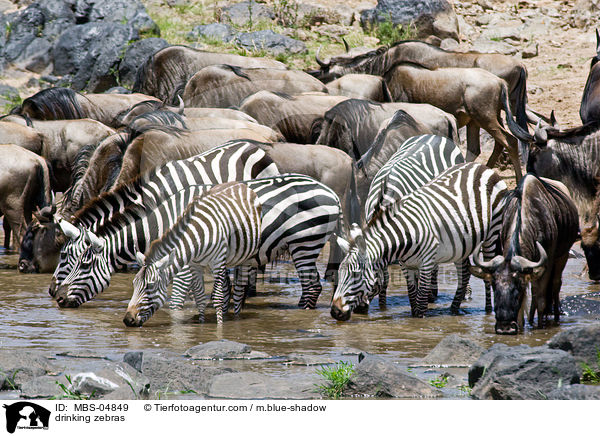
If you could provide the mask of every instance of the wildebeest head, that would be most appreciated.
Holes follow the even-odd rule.
[[[319,70],[308,71],[308,73],[325,83],[330,82],[341,77],[345,74],[351,72],[358,72],[377,75],[381,75],[384,71],[379,70],[382,68],[380,60],[381,56],[387,52],[388,47],[384,46],[374,50],[370,49],[361,49],[356,53],[346,45],[347,53],[332,57],[327,61],[323,61],[319,56],[320,48],[316,52],[315,59],[320,68]]]
[[[540,259],[536,262],[516,254],[509,254],[506,258],[499,255],[488,261],[484,261],[481,254],[481,244],[477,247],[473,255],[474,266],[470,268],[472,274],[490,282],[494,292],[494,308],[496,319],[495,330],[497,334],[517,334],[519,329],[523,329],[524,313],[527,287],[530,282],[539,279],[545,270],[547,258],[546,252],[540,243],[536,241],[536,246],[539,252]]]
[[[27,228],[22,241],[20,254],[18,268],[21,273],[50,273],[57,267],[60,250],[65,241],[65,237],[59,226],[54,221],[54,215],[56,211],[56,207],[52,204],[34,212],[34,216]]]

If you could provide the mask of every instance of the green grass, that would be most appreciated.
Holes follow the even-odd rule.
[[[447,375],[439,375],[437,378],[429,380],[430,385],[437,388],[443,388],[448,384],[449,378]]]
[[[382,44],[392,44],[398,41],[410,39],[414,39],[416,36],[416,31],[412,25],[405,26],[393,24],[391,15],[384,21],[374,25],[371,34],[379,39]]]
[[[353,364],[341,361],[336,365],[332,367],[326,367],[324,366],[316,372],[325,379],[327,383],[318,385],[316,387],[321,394],[327,398],[332,399],[338,399],[342,396],[344,388],[346,387],[351,376],[354,372]]]
[[[470,386],[466,385],[460,385],[462,386],[458,386],[458,390],[459,390],[469,395],[471,395],[472,391],[472,389]]]
[[[0,374],[4,376],[5,378],[5,382],[4,382],[7,386],[9,390],[16,390],[19,388],[18,387],[14,379],[15,379],[16,374],[20,371],[20,369],[16,369],[13,374],[10,376],[3,371],[0,371]]]
[[[72,383],[70,375],[64,375],[68,383],[68,386],[63,383],[56,381],[56,383],[63,392],[63,394],[58,396],[51,397],[50,399],[60,399],[81,400],[89,400],[93,398],[95,391],[94,391],[89,395],[84,395],[78,392],[71,389]]]
[[[585,362],[581,364],[583,371],[581,382],[588,384],[600,384],[600,349],[597,352],[597,357],[596,368],[592,368],[592,366]]]

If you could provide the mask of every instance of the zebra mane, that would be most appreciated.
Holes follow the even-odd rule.
[[[88,117],[89,113],[79,103],[78,98],[87,98],[81,94],[74,91],[68,88],[52,87],[41,91],[25,99],[21,105],[13,109],[10,113],[20,114],[24,112],[29,114],[34,118],[42,120],[67,119],[79,119]]]

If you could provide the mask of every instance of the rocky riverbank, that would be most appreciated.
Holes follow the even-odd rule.
[[[161,350],[130,351],[123,354],[106,356],[84,350],[51,355],[34,351],[4,349],[0,351],[0,399],[99,399],[112,400],[145,399],[321,399],[328,398],[318,386],[328,383],[319,373],[322,368],[335,369],[336,365],[328,359],[310,355],[272,356],[243,344],[226,340],[198,344],[182,354]],[[486,350],[474,341],[455,335],[448,335],[419,363],[408,365],[390,358],[349,349],[348,361],[353,364],[353,372],[342,392],[342,398],[411,398],[434,399],[441,398],[464,399],[600,399],[600,385],[580,384],[586,377],[586,367],[600,373],[600,326],[585,326],[562,331],[541,347],[495,345]],[[260,371],[261,365],[280,365],[279,371]],[[301,365],[309,370],[300,373],[290,369]]]

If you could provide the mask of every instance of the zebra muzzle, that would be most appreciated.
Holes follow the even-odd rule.
[[[138,317],[134,315],[130,312],[126,312],[126,313],[123,319],[124,324],[129,327],[141,327],[143,323]]]

